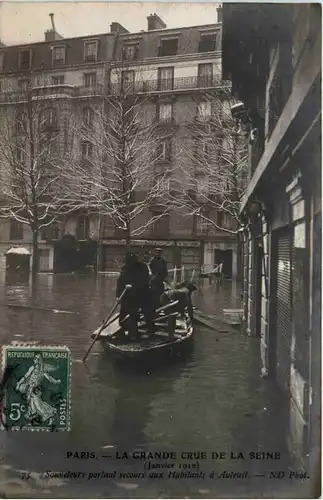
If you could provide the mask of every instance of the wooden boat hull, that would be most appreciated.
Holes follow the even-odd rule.
[[[179,318],[176,319],[176,325],[174,337],[170,338],[167,332],[167,323],[162,320],[156,323],[156,332],[150,337],[143,331],[139,330],[141,336],[139,340],[133,341],[129,341],[120,328],[118,317],[105,329],[101,333],[98,338],[105,351],[117,358],[124,358],[133,359],[145,357],[151,357],[157,355],[166,355],[179,352],[192,342],[194,330],[192,323],[187,314],[183,319]],[[92,338],[97,334],[94,331]]]

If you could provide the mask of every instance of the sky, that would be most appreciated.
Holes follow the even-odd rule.
[[[114,3],[99,2],[30,2],[26,1],[22,2],[5,1],[0,3],[0,39],[5,44],[19,44],[44,41],[44,32],[51,27],[49,13],[54,13],[56,30],[65,38],[90,35],[109,32],[111,22],[117,21],[132,33],[147,29],[147,14],[157,13],[170,28],[214,23],[217,19],[216,9],[219,3],[170,3],[162,2],[156,3],[144,2]]]

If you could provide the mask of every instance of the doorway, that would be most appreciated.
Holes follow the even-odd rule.
[[[223,262],[223,274],[225,277],[232,278],[232,250],[223,250],[215,249],[214,252],[214,267],[222,262]]]

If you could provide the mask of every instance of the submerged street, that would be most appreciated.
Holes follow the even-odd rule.
[[[283,441],[284,427],[275,392],[268,380],[260,380],[259,339],[251,338],[238,329],[231,328],[221,320],[223,308],[238,307],[239,288],[229,281],[217,288],[206,281],[194,296],[194,302],[202,311],[217,315],[219,323],[218,331],[196,325],[196,337],[192,350],[180,358],[140,367],[113,364],[99,344],[94,346],[85,367],[81,360],[90,344],[90,334],[101,323],[114,302],[116,276],[39,275],[37,290],[32,293],[28,283],[6,283],[2,276],[0,291],[1,316],[0,335],[1,343],[36,341],[44,345],[68,345],[72,355],[72,406],[71,433],[2,432],[0,436],[0,480],[2,497],[29,497],[156,498],[272,497],[302,497],[308,489],[308,483],[287,478],[289,462]],[[138,459],[141,453],[172,452],[176,455],[177,472],[198,472],[200,476],[169,476],[171,468],[163,470],[163,477],[149,480],[141,477],[145,460]],[[270,470],[286,470],[286,479],[267,479]],[[81,452],[93,452],[97,458],[81,458]],[[57,477],[52,472],[68,472],[70,477]],[[52,313],[51,309],[71,311],[71,313]],[[172,461],[151,459],[152,464]],[[33,308],[8,307],[8,304],[22,307],[33,304]],[[25,473],[30,473],[29,480],[23,479]],[[213,470],[216,478],[208,478]],[[128,456],[122,459],[124,451]]]

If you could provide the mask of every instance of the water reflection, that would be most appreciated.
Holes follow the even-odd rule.
[[[126,367],[125,363],[120,363],[115,365],[114,379],[114,387],[118,392],[115,402],[115,408],[111,431],[116,448],[123,450],[132,450],[138,448],[142,449],[149,448],[151,442],[149,436],[147,436],[146,429],[148,423],[151,418],[151,412],[155,401],[162,397],[173,392],[173,387],[176,383],[189,362],[192,353],[188,352],[181,359],[173,360],[172,364],[153,365],[147,362],[139,368],[134,365]]]
[[[114,459],[116,450],[141,450],[205,451],[258,448],[257,440],[269,435],[269,427],[263,428],[262,410],[265,397],[260,391],[259,370],[259,345],[239,334],[221,333],[197,326],[195,341],[191,351],[178,358],[134,366],[126,363],[115,364],[103,351],[99,344],[95,345],[88,359],[86,368],[80,361],[90,344],[90,335],[107,314],[115,299],[116,277],[104,276],[100,277],[71,275],[40,275],[32,295],[28,284],[0,282],[2,320],[0,326],[1,344],[17,340],[35,340],[43,344],[66,344],[71,350],[73,362],[72,371],[72,430],[68,433],[0,433],[0,443],[5,477],[0,476],[2,484],[21,470],[28,470],[39,475],[47,470],[66,471],[134,470],[140,468],[139,462],[123,463]],[[151,497],[159,496],[161,488],[166,497],[196,496],[198,488],[204,487],[194,482],[172,481],[162,486],[153,482],[143,484],[136,492],[125,490],[119,484],[112,481],[74,482],[67,479],[53,491],[50,486],[41,484],[35,480],[32,491],[23,493],[28,497],[42,496],[44,488],[50,490],[52,496],[99,497],[109,495],[119,498],[126,496]],[[221,307],[230,307],[236,299],[232,297],[232,283],[217,291],[211,286],[201,288],[194,301],[205,310],[221,314]],[[232,493],[232,482],[212,485],[211,497]],[[68,457],[68,452],[85,452],[95,452],[98,459],[88,460]],[[239,469],[240,463],[208,464],[204,467]],[[24,309],[5,307],[8,302],[30,307]],[[69,312],[52,313],[52,309]]]

